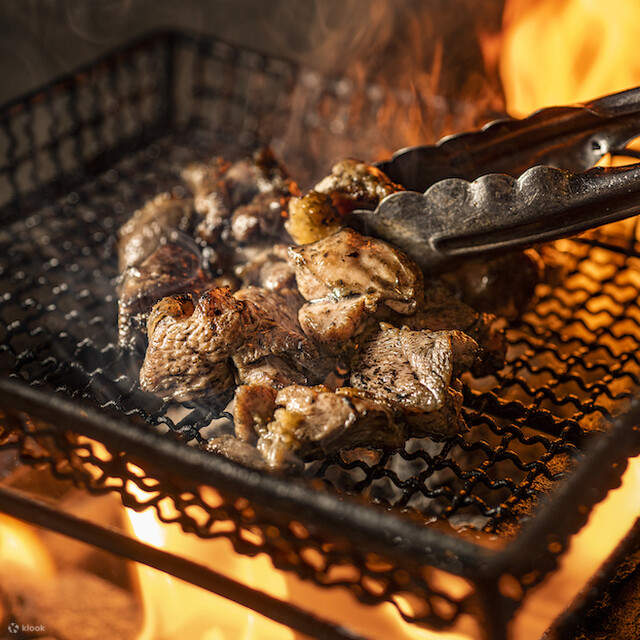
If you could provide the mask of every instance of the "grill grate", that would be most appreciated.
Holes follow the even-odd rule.
[[[521,541],[521,521],[563,478],[576,481],[575,466],[594,470],[616,461],[618,467],[601,472],[599,491],[566,505],[566,522],[544,521],[544,509],[532,521],[551,534],[512,571],[525,590],[552,569],[570,534],[579,528],[589,507],[615,485],[634,447],[610,428],[611,419],[629,408],[640,381],[639,247],[614,227],[585,239],[557,242],[569,270],[561,283],[540,285],[537,305],[508,330],[508,364],[499,374],[479,380],[466,378],[464,415],[470,430],[443,442],[412,440],[396,453],[352,452],[309,461],[299,485],[308,505],[294,519],[279,501],[292,492],[290,480],[271,479],[256,498],[254,472],[239,472],[230,462],[209,458],[214,476],[186,458],[185,445],[200,442],[218,428],[212,421],[222,415],[224,403],[169,405],[137,390],[138,361],[116,349],[116,230],[135,208],[157,192],[177,186],[181,166],[212,151],[237,155],[261,141],[269,141],[297,175],[307,180],[328,165],[332,155],[366,155],[401,145],[390,126],[373,141],[371,118],[385,101],[379,90],[359,93],[345,81],[327,81],[292,65],[210,40],[161,34],[121,52],[0,112],[0,199],[5,224],[0,232],[0,372],[89,405],[120,421],[131,434],[159,431],[166,434],[135,455],[107,430],[101,436],[56,420],[53,407],[21,413],[7,409],[2,422],[2,448],[18,449],[23,463],[49,464],[56,475],[72,479],[94,493],[119,491],[124,504],[139,510],[153,505],[164,522],[175,522],[201,537],[228,537],[241,554],[269,553],[275,565],[322,585],[341,585],[366,603],[393,602],[405,619],[438,628],[450,627],[464,612],[480,618],[478,586],[490,578],[482,573],[495,539]],[[347,519],[327,533],[319,510],[326,499],[337,515],[341,504],[349,508]],[[169,446],[169,459],[191,467],[193,474],[169,473],[159,462],[159,439]],[[497,592],[494,585],[490,596],[509,600],[507,618],[518,604]],[[380,530],[363,541],[356,536],[375,524]],[[600,446],[600,454],[584,455],[590,446]],[[391,535],[406,525],[408,537]]]

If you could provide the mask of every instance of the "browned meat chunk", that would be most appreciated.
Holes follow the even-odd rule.
[[[276,400],[277,407],[271,422],[256,429],[258,437],[257,447],[271,468],[279,468],[295,453],[302,456],[315,451],[332,452],[344,447],[356,446],[365,443],[371,446],[397,447],[404,441],[403,430],[394,422],[391,411],[382,403],[378,403],[357,389],[343,388],[334,392],[323,386],[311,387],[292,385],[279,391]]]
[[[262,287],[270,291],[276,291],[287,288],[291,290],[295,285],[295,270],[288,260],[288,246],[280,244],[276,244],[263,250],[243,264],[239,265],[235,270],[236,276],[241,279],[244,286],[254,285]]]
[[[333,366],[333,361],[321,355],[315,346],[303,333],[298,323],[297,316],[300,299],[296,293],[286,290],[276,293],[256,287],[249,287],[238,291],[235,295],[237,299],[243,300],[254,306],[261,319],[260,324],[233,354],[233,362],[237,369],[237,377],[240,382],[251,384],[266,384],[279,388],[294,383],[305,384],[322,381],[330,372]]]
[[[148,202],[131,217],[119,230],[119,264],[120,272],[131,266],[137,266],[153,253],[171,230],[176,230],[186,233],[190,233],[195,223],[196,216],[192,199],[176,197],[168,193],[162,193]]]
[[[291,187],[287,184],[269,191],[258,193],[248,204],[237,207],[231,218],[231,235],[235,241],[242,243],[257,242],[262,242],[266,239],[278,239],[287,236],[284,225],[288,212],[288,205],[291,194]]]
[[[343,227],[343,217],[335,206],[330,196],[316,191],[311,191],[304,196],[291,198],[288,207],[289,215],[285,227],[291,237],[297,244],[302,245],[315,242],[336,232]]]
[[[331,195],[336,206],[342,214],[358,209],[374,209],[383,198],[390,194],[403,189],[400,185],[394,183],[381,171],[376,167],[355,159],[346,159],[337,163],[332,167],[331,174],[323,179],[315,185],[314,191]]]
[[[316,452],[332,453],[344,447],[362,446],[393,448],[400,446],[407,437],[428,435],[447,436],[460,430],[459,414],[462,402],[459,382],[455,377],[472,366],[477,349],[475,342],[460,331],[411,331],[382,325],[380,331],[368,339],[354,359],[351,379],[352,387],[342,387],[333,391],[322,385],[312,387],[293,384],[275,392],[271,387],[255,385],[240,387],[236,394],[234,413],[236,436],[249,443],[255,443],[270,468],[282,468],[293,454],[301,456]]]
[[[201,268],[199,251],[188,239],[180,238],[181,242],[170,242],[163,244],[137,266],[128,268],[124,273],[120,289],[118,308],[118,320],[119,342],[121,346],[131,348],[142,346],[145,329],[146,319],[154,304],[164,297],[182,292],[202,290],[207,285],[207,277]]]
[[[226,289],[213,289],[204,293],[195,305],[190,296],[165,298],[154,307],[148,319],[148,336],[149,342],[140,374],[141,389],[160,395],[165,400],[187,401],[201,396],[222,394],[234,385],[234,376],[229,355],[244,341],[245,333],[250,333],[258,323],[254,308],[243,301],[237,299]]]
[[[183,401],[206,395],[220,395],[235,384],[236,377],[239,382],[268,384],[275,387],[287,385],[293,381],[312,382],[326,374],[324,361],[313,344],[302,333],[296,321],[297,297],[293,292],[272,293],[251,286],[233,294],[227,289],[212,289],[203,294],[195,307],[170,298],[164,299],[155,306],[149,318],[149,343],[140,375],[141,387],[168,399]]]
[[[196,163],[186,168],[182,175],[194,193],[195,208],[204,218],[197,230],[198,235],[207,242],[211,243],[217,240],[228,225],[232,225],[232,234],[236,240],[244,242],[261,238],[266,231],[269,236],[278,236],[283,232],[284,216],[290,195],[298,193],[297,187],[287,176],[285,171],[267,147],[256,152],[252,157],[229,164],[218,157],[207,163]]]
[[[504,366],[506,347],[506,335],[496,316],[486,313],[480,313],[455,297],[448,288],[436,282],[425,290],[424,301],[420,308],[414,315],[402,319],[402,324],[413,330],[429,330],[434,331],[459,329],[474,339],[480,347],[478,357],[471,370],[477,375],[485,375],[500,369]]]
[[[316,241],[334,233],[343,226],[345,215],[356,209],[374,209],[384,197],[402,189],[377,168],[357,160],[346,159],[333,166],[331,174],[316,184],[313,190],[301,198],[292,198],[289,207],[289,218],[286,227],[294,241],[299,244],[305,244]]]
[[[525,311],[534,296],[536,287],[543,279],[544,265],[537,251],[531,249],[526,251],[512,253],[487,260],[475,260],[464,264],[458,269],[443,276],[445,281],[464,302],[481,311],[490,312],[509,319],[516,319]]]
[[[413,314],[422,301],[423,291],[422,274],[413,261],[383,241],[363,236],[350,229],[344,229],[331,236],[310,245],[289,248],[290,261],[295,265],[297,285],[301,295],[309,302],[302,307],[299,314],[300,323],[305,333],[328,348],[334,349],[363,329],[367,320],[379,312],[393,312],[404,315]]]
[[[474,340],[460,331],[414,331],[381,325],[381,330],[368,338],[353,358],[350,381],[352,386],[359,388],[375,399],[389,405],[409,423],[413,435],[449,435],[458,431],[459,425],[457,417],[462,399],[459,392],[451,387],[459,374],[473,366],[478,348]]]

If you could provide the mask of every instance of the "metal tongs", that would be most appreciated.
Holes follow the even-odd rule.
[[[632,156],[637,154],[623,147],[640,133],[640,87],[574,106],[543,109],[522,120],[510,119],[493,122],[479,131],[448,137],[433,146],[415,147],[399,151],[391,160],[377,164],[391,179],[409,189],[387,196],[374,211],[354,211],[353,222],[368,233],[389,240],[403,249],[425,269],[436,272],[463,258],[520,248],[574,234],[635,215],[640,211],[640,164],[611,168],[591,168],[606,154]]]

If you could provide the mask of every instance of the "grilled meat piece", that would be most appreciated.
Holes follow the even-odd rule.
[[[139,265],[155,251],[172,230],[177,230],[188,234],[192,231],[196,220],[193,199],[177,197],[169,193],[161,193],[148,202],[131,217],[119,230],[119,267],[121,272],[130,267]]]
[[[243,264],[238,265],[235,269],[235,274],[242,282],[244,286],[255,285],[271,291],[277,291],[283,289],[292,289],[295,285],[295,269],[288,261],[288,246],[280,244],[276,244],[262,250],[256,255]]]
[[[187,166],[182,173],[182,177],[190,188],[194,195],[194,207],[203,219],[197,227],[197,235],[207,242],[212,243],[218,239],[232,211],[231,193],[232,181],[226,177],[231,165],[220,158],[216,158],[206,163],[197,163]]]
[[[276,388],[295,383],[304,384],[322,381],[330,372],[333,367],[333,361],[321,355],[314,344],[304,335],[298,323],[297,313],[301,300],[297,294],[289,290],[283,290],[277,293],[256,287],[248,287],[235,293],[235,297],[246,302],[254,307],[261,320],[259,325],[233,354],[233,361],[236,368],[239,382],[251,384],[268,384]]]
[[[166,298],[155,306],[148,320],[149,343],[140,375],[141,387],[168,400],[184,401],[203,396],[221,394],[234,385],[236,378],[240,382],[262,383],[277,387],[289,384],[293,381],[312,382],[326,374],[325,370],[329,365],[299,328],[296,317],[298,298],[293,292],[274,293],[250,286],[233,294],[227,289],[210,289],[203,294],[195,306],[180,299]]]
[[[217,157],[210,162],[192,164],[183,171],[182,176],[194,193],[195,208],[204,218],[197,230],[198,236],[208,243],[215,242],[229,223],[233,212],[244,205],[251,205],[240,209],[232,222],[232,233],[237,240],[244,242],[258,238],[266,231],[271,235],[278,235],[282,232],[284,220],[282,214],[288,205],[288,196],[298,193],[297,187],[287,176],[285,171],[268,148],[259,149],[251,158],[246,158],[230,164]]]
[[[473,365],[477,355],[478,347],[475,341],[461,331],[413,331],[382,324],[379,332],[372,334],[356,353],[352,361],[350,383],[378,401],[386,403],[410,425],[412,435],[450,435],[458,430],[459,423],[457,418],[462,398],[455,386],[455,378]]]
[[[394,192],[402,190],[401,186],[391,181],[380,169],[358,160],[352,159],[345,159],[335,164],[332,168],[330,174],[315,185],[314,191],[331,195],[337,208],[342,213],[347,213],[357,208],[368,209],[374,209],[384,197]]]
[[[480,313],[455,297],[447,287],[438,282],[434,282],[425,290],[424,300],[417,312],[411,316],[402,319],[401,324],[412,330],[428,330],[432,331],[449,330],[460,330],[474,339],[479,346],[478,356],[471,370],[476,375],[486,375],[500,369],[504,366],[506,350],[506,335],[496,316],[486,313]]]
[[[289,219],[285,225],[289,233],[296,243],[305,244],[319,240],[336,232],[344,225],[344,217],[355,209],[374,209],[385,196],[403,189],[377,168],[357,160],[347,159],[332,166],[331,174],[315,185],[314,189],[301,198],[292,198],[289,205]]]
[[[290,458],[292,453],[302,456],[315,452],[332,453],[344,447],[362,446],[393,448],[400,446],[407,437],[418,435],[449,436],[460,429],[459,414],[462,402],[459,382],[455,377],[472,365],[477,349],[475,342],[460,331],[411,331],[382,325],[380,331],[369,339],[355,357],[352,367],[351,387],[342,387],[333,391],[322,385],[312,387],[295,384],[285,387],[276,393],[271,386],[252,385],[240,387],[236,394],[234,413],[236,435],[248,443],[255,443],[270,468],[281,468]]]
[[[172,232],[173,241],[163,244],[137,266],[129,267],[123,274],[118,305],[118,322],[119,344],[123,347],[134,349],[143,346],[146,320],[154,304],[164,297],[188,291],[202,291],[207,285],[208,279],[201,267],[200,255],[194,244],[187,238]]]
[[[207,290],[195,304],[189,294],[165,298],[155,305],[148,319],[148,345],[140,374],[141,389],[158,394],[165,400],[188,401],[202,396],[222,394],[234,385],[234,374],[229,356],[243,341],[245,333],[254,329],[258,323],[254,309],[243,301],[237,299],[225,288]]]
[[[508,319],[517,319],[526,309],[534,297],[536,286],[543,280],[544,264],[537,251],[533,249],[511,253],[491,259],[467,261],[459,268],[444,275],[443,279],[464,302],[481,311],[490,312]]]
[[[258,437],[257,446],[270,468],[280,468],[290,459],[291,453],[303,456],[315,451],[332,452],[344,447],[356,446],[365,443],[371,446],[398,447],[404,440],[402,428],[395,423],[391,412],[384,404],[375,401],[357,389],[341,388],[334,392],[323,386],[312,387],[293,385],[279,391],[275,400],[277,406],[271,422],[256,424],[255,433]]]
[[[422,274],[413,261],[383,241],[363,236],[351,229],[344,229],[313,244],[289,248],[290,261],[295,267],[297,284],[300,293],[308,302],[300,309],[299,316],[300,323],[306,334],[334,352],[342,343],[363,330],[368,319],[380,312],[393,312],[404,315],[413,314],[422,301],[423,293]]]
[[[231,236],[238,243],[262,242],[266,239],[279,239],[288,238],[284,225],[288,212],[288,205],[293,188],[288,182],[280,186],[274,186],[272,190],[259,193],[248,203],[237,208],[231,218]]]
[[[302,245],[314,242],[335,233],[343,227],[343,217],[334,204],[330,195],[311,190],[304,196],[291,198],[288,207],[289,215],[285,227],[291,237],[297,244]]]

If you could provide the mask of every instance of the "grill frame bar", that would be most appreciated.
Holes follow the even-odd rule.
[[[153,432],[132,428],[130,423],[113,419],[82,404],[68,402],[58,395],[33,388],[24,382],[2,379],[0,383],[0,406],[20,410],[51,423],[58,429],[67,429],[106,441],[136,455],[152,468],[168,464],[196,481],[209,484],[224,483],[225,490],[243,497],[249,496],[264,504],[271,500],[278,502],[277,512],[308,521],[331,537],[342,535],[347,526],[357,544],[396,559],[401,564],[420,562],[471,579],[484,595],[484,622],[496,625],[488,634],[494,638],[504,637],[507,621],[518,607],[500,595],[497,583],[504,571],[526,572],[544,559],[546,572],[553,570],[556,560],[546,551],[550,540],[560,538],[563,543],[584,524],[587,515],[578,513],[577,501],[584,489],[584,478],[600,477],[599,489],[588,499],[590,508],[618,484],[628,458],[640,451],[640,406],[639,402],[585,453],[574,471],[549,497],[514,540],[501,550],[487,549],[453,535],[417,525],[397,515],[322,493],[241,467],[223,459],[183,446]],[[163,31],[147,36],[69,74],[0,108],[0,125],[42,98],[43,94],[66,91],[101,65],[110,65],[151,42],[163,42],[165,58],[164,108],[142,134],[119,142],[115,148],[92,159],[76,171],[62,176],[25,194],[18,193],[0,212],[7,222],[20,216],[45,193],[51,197],[67,192],[90,175],[112,165],[115,159],[143,147],[175,123],[179,109],[176,103],[176,80],[173,67],[175,44],[187,41],[197,48],[212,46],[213,39],[190,34]],[[290,74],[298,73],[298,67],[288,61],[281,61]],[[603,461],[616,465],[611,473]],[[11,166],[1,171],[10,174]],[[564,525],[557,525],[561,515]]]

